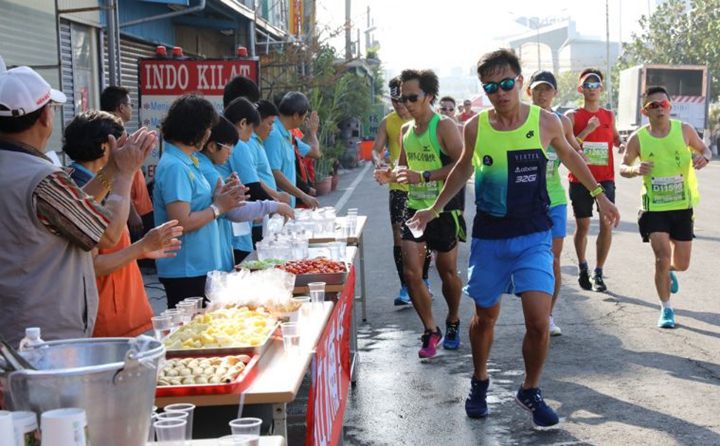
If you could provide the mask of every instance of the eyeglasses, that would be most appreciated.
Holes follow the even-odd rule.
[[[663,101],[652,101],[644,105],[644,110],[663,108],[669,108],[671,105],[670,101],[666,100],[661,100]]]
[[[598,89],[602,87],[603,83],[598,81],[596,82],[583,82],[582,87],[585,89]]]
[[[228,145],[217,142],[216,143],[217,145],[224,148],[228,149],[231,153],[233,149],[233,147]]]
[[[425,93],[421,93],[417,94],[414,94],[406,96],[402,95],[399,99],[399,102],[404,103],[409,102],[413,103],[417,102],[419,98],[421,98],[425,97]]]
[[[453,112],[455,109],[456,108],[446,107],[441,107],[440,110],[446,112]]]
[[[506,78],[498,82],[489,82],[482,85],[483,88],[486,94],[491,95],[497,93],[500,88],[504,91],[510,91],[514,88],[519,76],[514,77],[516,78]]]

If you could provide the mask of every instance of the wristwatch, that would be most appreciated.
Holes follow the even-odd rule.
[[[431,172],[426,170],[422,172],[422,175],[424,182],[430,182]]]
[[[214,219],[217,219],[220,215],[221,213],[219,209],[215,204],[211,204],[210,207],[212,210],[214,215]]]

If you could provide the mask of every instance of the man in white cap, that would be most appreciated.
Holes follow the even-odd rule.
[[[116,246],[128,217],[129,195],[132,178],[154,146],[155,134],[142,129],[131,136],[124,136],[118,141],[111,137],[109,148],[111,155],[110,161],[84,189],[77,188],[66,172],[53,165],[44,154],[53,129],[55,107],[66,102],[66,96],[52,87],[38,74],[27,66],[6,70],[4,63],[0,63],[0,191],[0,207],[4,210],[0,218],[0,280],[0,333],[13,345],[23,337],[24,329],[33,326],[40,327],[45,340],[88,337],[93,333],[98,304],[98,296],[92,258],[94,249]],[[105,207],[98,204],[106,196]]]

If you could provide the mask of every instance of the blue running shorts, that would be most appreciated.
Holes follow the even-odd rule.
[[[561,204],[549,208],[549,215],[553,223],[552,231],[552,238],[565,238],[567,235],[567,204]]]
[[[507,291],[512,279],[514,283],[514,291],[516,295],[531,291],[539,291],[552,296],[554,289],[553,256],[551,249],[551,230],[506,239],[472,239],[468,276],[468,282],[463,291],[473,299],[480,308],[490,308],[499,302],[502,293]]]

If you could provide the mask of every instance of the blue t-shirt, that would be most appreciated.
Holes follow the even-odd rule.
[[[200,163],[196,157],[187,155],[178,148],[166,142],[164,152],[157,166],[155,177],[154,196],[154,215],[156,227],[170,220],[167,210],[167,204],[179,201],[190,203],[190,212],[199,212],[209,207],[212,202],[214,189],[206,179],[199,167]],[[222,257],[220,247],[220,236],[217,221],[213,220],[204,226],[194,231],[186,232],[179,238],[182,242],[182,248],[176,252],[176,257],[157,259],[158,278],[183,278],[205,276],[207,272],[222,269]]]
[[[261,140],[254,132],[249,143],[256,169],[259,179],[269,187],[277,191],[277,186],[265,149]]]
[[[218,170],[224,179],[234,172],[238,174],[241,182],[245,184],[257,183],[259,180],[248,143],[240,140],[233,149],[232,154],[226,163],[218,168]]]
[[[234,271],[234,257],[232,249],[232,240],[233,234],[232,227],[232,223],[221,215],[217,220],[220,239],[220,247],[222,263],[222,270],[228,272]],[[221,176],[216,167],[208,157],[202,153],[198,153],[197,157],[200,163],[199,167],[206,179],[213,189],[217,183],[218,179],[222,180]]]
[[[295,155],[293,146],[291,142],[291,134],[284,127],[280,119],[276,117],[274,126],[264,144],[269,163],[272,170],[279,170],[288,180],[292,185],[296,185],[296,176]],[[295,197],[291,197],[290,207],[295,207]]]

